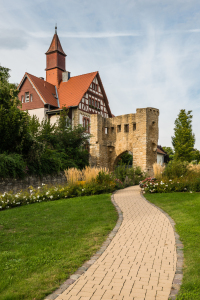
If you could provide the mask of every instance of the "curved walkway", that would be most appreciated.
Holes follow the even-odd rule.
[[[55,299],[57,300],[112,300],[167,300],[169,296],[176,269],[176,251],[174,231],[167,217],[160,211],[145,200],[140,194],[140,188],[137,186],[118,191],[114,195],[114,200],[123,212],[123,221],[117,233],[107,248],[88,270],[66,290]]]

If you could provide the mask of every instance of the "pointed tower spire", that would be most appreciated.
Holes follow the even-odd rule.
[[[55,33],[53,37],[52,41],[48,50],[45,54],[46,54],[46,81],[57,86],[58,86],[62,78],[62,74],[65,70],[65,59],[66,55],[62,48],[59,38],[57,34],[57,25],[56,23],[55,29]]]

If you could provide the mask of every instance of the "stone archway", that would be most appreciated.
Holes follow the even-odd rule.
[[[114,167],[120,164],[120,160],[122,160],[122,163],[127,165],[132,166],[133,162],[133,153],[131,151],[127,150],[126,150],[120,154],[116,157],[113,165]]]
[[[111,118],[105,118],[98,114],[91,115],[91,124],[90,155],[90,165],[92,166],[105,167],[112,171],[117,158],[123,153],[129,151],[133,152],[133,167],[140,166],[143,171],[147,171],[149,174],[153,173],[153,163],[157,161],[157,153],[156,151],[158,139],[158,122],[159,110],[154,108],[142,108],[137,110],[136,114],[131,114],[123,115]]]

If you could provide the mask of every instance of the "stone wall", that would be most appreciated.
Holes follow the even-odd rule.
[[[24,179],[1,179],[0,182],[0,193],[2,193],[12,191],[15,193],[20,191],[20,190],[28,188],[30,186],[37,188],[43,184],[55,185],[58,184],[64,184],[67,182],[64,172],[57,175],[51,176],[50,175],[41,177],[31,176],[29,176]]]
[[[113,171],[113,169],[117,159],[122,153],[129,151],[133,153],[133,166],[140,166],[145,171],[152,175],[153,169],[153,163],[157,161],[156,153],[158,138],[158,122],[159,110],[154,108],[143,108],[141,109],[137,109],[135,114],[131,114],[123,115],[111,118],[104,118],[100,115],[91,115],[91,126],[90,153],[90,165],[93,166],[105,167]]]

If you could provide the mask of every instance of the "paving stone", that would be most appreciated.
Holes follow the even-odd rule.
[[[78,279],[78,283],[75,282],[67,295],[67,290],[62,294],[58,295],[57,300],[108,300],[112,299],[121,300],[142,300],[167,300],[169,295],[173,297],[178,290],[182,279],[182,266],[183,254],[181,249],[183,248],[178,235],[173,233],[175,224],[172,219],[168,219],[168,215],[147,201],[140,193],[140,189],[137,185],[116,192],[112,197],[120,216],[114,229],[109,235],[107,241],[103,243],[102,248],[73,275],[69,277],[71,281]],[[178,249],[176,246],[176,240],[178,244]],[[175,289],[172,289],[172,282]]]

